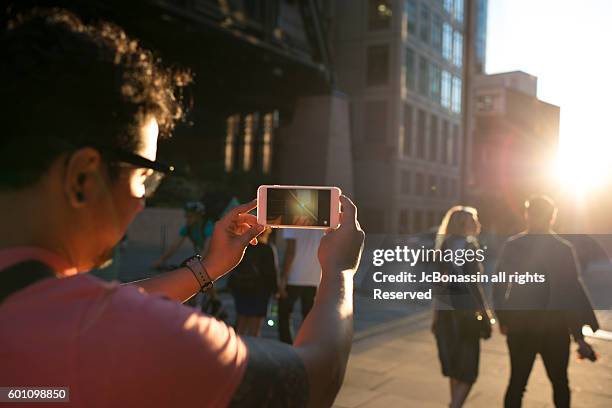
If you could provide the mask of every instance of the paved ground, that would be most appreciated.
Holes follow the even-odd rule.
[[[422,313],[381,327],[377,330],[364,331],[356,336],[344,385],[335,403],[335,408],[416,407],[423,408],[448,406],[449,396],[447,380],[441,376],[435,343],[429,329],[429,313]],[[612,340],[589,339],[600,354],[600,360],[596,363],[571,361],[569,371],[573,407],[612,407]],[[497,332],[491,339],[483,343],[479,378],[465,407],[501,407],[509,370],[509,366],[504,337]],[[531,376],[524,402],[524,407],[552,407],[552,392],[540,359],[538,359]],[[612,312],[598,312],[603,328],[612,329]]]

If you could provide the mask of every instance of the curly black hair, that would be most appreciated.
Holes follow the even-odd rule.
[[[158,122],[161,137],[169,136],[177,122],[185,116],[180,90],[192,80],[189,72],[162,67],[158,58],[127,36],[122,29],[111,23],[84,24],[76,15],[66,10],[56,8],[48,9],[37,8],[13,17],[0,35],[0,99],[3,103],[0,112],[0,190],[12,190],[24,188],[36,182],[57,157],[68,150],[67,145],[56,141],[61,140],[71,145],[94,143],[130,151],[137,149],[139,141],[138,130],[145,119],[152,115]]]

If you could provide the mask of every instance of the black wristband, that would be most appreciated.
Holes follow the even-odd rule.
[[[213,282],[205,268],[202,263],[203,259],[198,253],[182,262],[180,266],[185,267],[191,271],[198,282],[200,286],[200,292],[204,292],[208,290],[213,286]]]

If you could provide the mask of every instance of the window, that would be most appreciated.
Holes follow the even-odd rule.
[[[433,14],[432,24],[431,39],[433,48],[440,53],[442,53],[442,38],[443,34],[442,29],[443,25],[442,18],[437,14]]]
[[[464,1],[462,0],[455,0],[454,5],[454,17],[457,21],[458,22],[462,24],[463,23],[464,11]]]
[[[424,177],[422,173],[416,173],[415,184],[415,189],[416,195],[421,196],[425,195],[424,194]]]
[[[405,66],[406,78],[406,86],[409,91],[414,91],[416,86],[416,77],[415,58],[415,54],[413,48],[406,48]]]
[[[429,175],[428,180],[428,195],[434,197],[436,196],[437,191],[437,187],[436,176],[434,175]]]
[[[369,142],[384,143],[386,136],[387,129],[386,106],[386,101],[368,101],[365,105],[365,113],[364,118],[365,122],[364,126],[365,132],[365,140]]]
[[[459,126],[457,125],[453,125],[453,139],[452,160],[452,165],[457,166],[459,162],[459,143],[460,139],[459,130]]]
[[[481,95],[477,97],[476,108],[477,113],[481,113],[494,112],[498,103],[496,103],[499,98],[497,95]]]
[[[463,47],[463,37],[461,33],[457,31],[454,32],[453,49],[453,64],[458,67],[462,67]]]
[[[417,28],[417,8],[415,0],[406,0],[405,4],[407,16],[407,29],[410,34],[415,35]]]
[[[429,63],[424,57],[420,57],[419,62],[419,93],[424,96],[429,96]]]
[[[410,229],[409,220],[409,210],[404,209],[400,211],[399,218],[399,232],[402,233],[408,233]]]
[[[426,133],[425,135],[426,127],[426,113],[422,110],[418,110],[417,129],[417,136],[418,140],[417,149],[417,154],[418,158],[423,159],[425,158],[425,151],[426,145],[425,147]]]
[[[429,7],[422,2],[420,5],[420,26],[419,35],[421,40],[426,43],[429,43],[430,38],[430,12]]]
[[[487,11],[487,0],[477,0],[476,13],[476,22],[475,45],[475,52],[476,72],[484,72],[486,48]]]
[[[391,0],[369,0],[368,7],[368,30],[381,30],[390,28],[392,16],[392,11]]]
[[[452,27],[446,21],[443,25],[442,51],[442,54],[445,59],[449,61],[452,59],[453,32]]]
[[[441,69],[437,66],[432,64],[430,68],[430,91],[431,99],[436,103],[440,104],[441,100]]]
[[[253,150],[254,134],[256,126],[255,124],[256,120],[256,114],[249,114],[245,116],[244,127],[243,150],[242,170],[246,171],[250,171],[252,167],[253,161]]]
[[[403,152],[404,156],[408,156],[411,153],[412,149],[413,122],[413,109],[411,105],[406,104],[404,107],[404,131],[403,148]]]
[[[443,3],[444,9],[448,14],[452,14],[453,12],[453,0],[443,0]]]
[[[236,141],[238,135],[238,131],[240,124],[240,115],[232,115],[227,118],[226,131],[225,147],[224,158],[224,166],[226,172],[230,172],[234,170],[236,159],[236,151],[235,147]]]
[[[410,195],[411,191],[411,173],[408,171],[404,170],[401,174],[401,181],[400,190],[402,194]]]
[[[386,45],[368,46],[367,53],[367,85],[372,86],[383,85],[387,83],[389,74],[389,47]]]
[[[461,111],[462,86],[462,82],[460,78],[456,77],[453,77],[452,82],[452,93],[451,108],[452,112],[456,113],[460,113]]]
[[[441,105],[449,110],[451,106],[451,74],[447,71],[442,71],[441,78]]]
[[[262,172],[265,174],[269,174],[271,170],[272,151],[273,141],[273,133],[275,125],[277,121],[277,111],[265,114],[264,119],[264,128],[262,148]]]
[[[431,116],[430,129],[430,144],[429,157],[431,161],[438,161],[438,119],[436,115],[432,114]]]

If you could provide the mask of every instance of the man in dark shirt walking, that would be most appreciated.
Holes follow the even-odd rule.
[[[523,395],[537,354],[540,354],[553,387],[554,403],[557,408],[570,406],[570,394],[567,372],[570,350],[570,333],[579,346],[578,351],[580,357],[595,360],[595,353],[582,334],[582,325],[590,325],[594,332],[599,326],[591,305],[580,279],[577,259],[574,248],[571,244],[554,233],[551,229],[556,217],[557,210],[550,197],[536,196],[525,202],[526,231],[508,239],[499,257],[497,270],[508,274],[526,272],[544,274],[544,283],[530,283],[522,285],[507,282],[495,286],[493,295],[501,332],[506,335],[511,364],[511,377],[505,396],[504,404],[506,408],[521,406]]]

